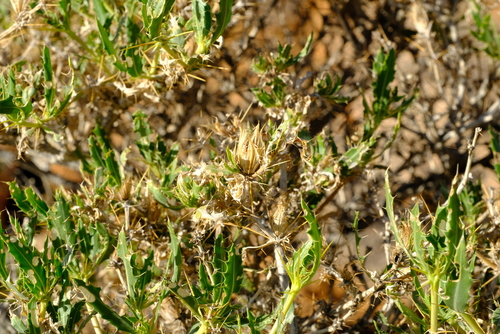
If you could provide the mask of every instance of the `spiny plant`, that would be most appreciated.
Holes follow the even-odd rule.
[[[385,190],[386,194],[386,207],[390,228],[395,238],[395,246],[391,253],[393,259],[388,269],[396,273],[394,282],[387,282],[386,292],[395,302],[408,321],[411,330],[415,333],[438,333],[444,330],[461,331],[469,331],[480,334],[489,332],[498,325],[498,306],[495,312],[486,315],[491,319],[481,319],[485,314],[479,310],[477,304],[480,300],[481,288],[474,284],[474,280],[477,256],[486,263],[492,262],[478,250],[478,241],[482,240],[487,247],[497,248],[489,243],[485,235],[489,229],[488,224],[477,224],[477,218],[485,208],[481,196],[481,183],[476,185],[467,181],[476,141],[481,129],[477,128],[474,138],[469,144],[469,162],[463,179],[459,182],[458,176],[454,179],[446,202],[438,207],[435,212],[422,221],[422,215],[418,203],[408,212],[405,218],[397,218],[394,213],[394,199],[391,194],[388,174],[386,174]],[[493,134],[491,148],[496,152],[495,142],[498,135]],[[409,306],[402,296],[409,296],[413,307]]]
[[[477,29],[471,31],[471,33],[476,39],[484,44],[484,51],[491,57],[497,59],[500,57],[500,38],[496,29],[492,25],[491,19],[491,15],[487,14],[483,15],[481,12],[481,7],[479,3],[473,2],[474,9],[472,12],[473,19]]]
[[[115,152],[103,127],[97,125],[88,139],[88,156],[82,156],[82,170],[87,181],[77,193],[57,192],[53,204],[48,204],[30,188],[22,189],[14,182],[10,184],[12,196],[25,218],[22,225],[15,216],[11,217],[12,232],[2,231],[0,260],[1,282],[7,290],[12,308],[12,324],[19,333],[79,332],[90,322],[95,332],[100,333],[114,329],[132,333],[155,333],[169,327],[160,320],[163,306],[175,300],[175,309],[191,316],[181,324],[194,333],[247,328],[252,332],[282,333],[294,318],[294,300],[301,289],[310,282],[319,267],[323,249],[321,230],[312,210],[324,196],[325,190],[337,185],[339,179],[351,178],[373,160],[379,147],[377,129],[384,119],[398,117],[408,107],[412,97],[393,109],[402,99],[389,85],[393,81],[395,53],[380,53],[375,59],[375,104],[365,103],[366,136],[342,155],[329,135],[324,134],[310,135],[305,120],[309,98],[285,83],[286,70],[309,54],[312,34],[302,52],[293,57],[290,45],[279,46],[277,57],[259,58],[253,64],[271,92],[259,87],[254,92],[271,116],[261,125],[251,126],[235,115],[223,124],[216,120],[205,129],[208,133],[191,148],[207,158],[181,164],[178,144],[167,145],[153,131],[144,112],[138,111],[133,114],[136,147],[146,168],[140,177],[128,172],[129,151]],[[73,77],[61,94],[60,82],[56,83],[49,47],[43,47],[43,66],[38,72],[37,84],[24,84],[23,64],[12,66],[2,85],[3,114],[13,127],[39,129],[58,135],[49,125],[82,95],[82,66],[99,63],[99,72],[109,76],[103,82],[125,77],[129,83],[146,82],[153,86],[159,75],[173,77],[162,70],[181,67],[187,74],[203,65],[207,53],[229,22],[231,2],[222,1],[213,21],[209,5],[202,1],[192,1],[192,19],[185,22],[181,16],[170,19],[178,25],[167,25],[166,14],[173,9],[173,1],[138,3],[126,2],[116,9],[94,0],[95,18],[78,2],[59,2],[59,12],[44,12],[43,19],[58,32],[69,35],[88,55],[68,64]],[[278,285],[272,287],[277,297],[261,291],[266,280],[249,259],[252,253],[265,248],[272,248]],[[339,96],[340,82],[327,75],[317,81],[314,97],[341,104],[347,99]],[[87,42],[102,46],[92,50],[72,29],[79,20],[92,23],[96,30],[86,36]],[[140,7],[145,35],[137,34],[138,23],[132,14]],[[41,229],[48,235],[40,249],[34,247],[34,239]],[[103,286],[96,275],[117,281],[119,289]],[[188,38],[191,31],[197,46],[193,54],[186,52]],[[292,245],[294,238],[304,230],[306,225],[306,242]],[[32,101],[37,98],[43,100],[41,112],[34,110]],[[18,263],[17,270],[9,269],[10,262]],[[259,293],[264,295],[265,303],[255,298]],[[267,275],[272,275],[272,268],[266,268]],[[153,43],[154,49],[144,49]]]
[[[0,78],[0,113],[11,126],[23,131],[23,138],[49,133],[59,143],[62,139],[59,127],[70,112],[87,107],[118,93],[127,96],[143,96],[154,101],[174,86],[198,77],[192,73],[209,65],[210,60],[222,43],[222,34],[231,20],[233,0],[220,0],[215,10],[204,0],[192,0],[188,12],[173,0],[155,1],[128,0],[109,4],[104,1],[94,0],[89,3],[79,0],[64,0],[48,7],[36,1],[12,1],[11,22],[7,21],[7,12],[1,24],[8,27],[0,36],[0,43],[11,43],[10,48],[21,48],[25,38],[32,39],[42,35],[40,50],[41,64],[29,63],[25,60],[12,63]],[[21,141],[19,148],[25,147]]]
[[[185,153],[179,143],[167,144],[152,128],[146,112],[139,110],[131,115],[135,137],[130,149],[119,152],[112,146],[104,119],[97,123],[79,154],[85,182],[75,194],[59,188],[52,201],[45,201],[34,189],[10,182],[10,193],[21,213],[10,216],[10,229],[0,231],[0,280],[13,327],[20,333],[81,333],[91,327],[96,334],[114,331],[133,333],[171,332],[179,327],[191,333],[225,332],[282,333],[296,326],[295,299],[318,271],[326,247],[317,215],[346,183],[358,178],[395,141],[403,115],[416,95],[401,96],[394,87],[396,52],[380,52],[373,58],[373,99],[363,98],[363,132],[358,141],[340,147],[328,132],[311,133],[306,117],[314,99],[340,104],[350,100],[341,95],[341,80],[325,73],[316,77],[311,94],[300,87],[306,80],[294,76],[291,68],[307,57],[314,41],[312,34],[299,54],[293,55],[291,45],[279,45],[276,55],[259,55],[252,64],[260,80],[253,92],[266,114],[258,124],[236,114],[223,121],[217,119],[200,130]],[[91,105],[99,98],[105,101],[111,89],[155,99],[206,66],[231,18],[232,1],[219,1],[218,10],[202,0],[193,0],[189,8],[181,8],[173,1],[125,1],[115,4],[93,0],[90,7],[81,1],[61,1],[47,8],[35,4],[12,8],[13,13],[27,15],[29,21],[13,21],[0,39],[15,38],[35,21],[43,28],[45,45],[40,48],[41,64],[12,63],[0,78],[0,112],[10,127],[19,129],[25,139],[46,133],[60,141],[65,139],[58,126],[80,102]],[[341,314],[327,331],[339,330],[367,297],[385,288],[386,295],[393,297],[414,333],[446,329],[484,331],[464,291],[473,291],[474,247],[482,230],[472,223],[482,207],[477,185],[461,192],[453,185],[447,200],[431,218],[431,229],[422,228],[420,208],[416,206],[405,220],[398,220],[392,210],[393,199],[386,184],[386,205],[389,221],[397,246],[393,263],[380,276],[363,269],[375,283],[371,290],[354,292],[354,298],[337,310]],[[62,40],[54,35],[68,36],[73,49],[67,62],[61,64],[58,49]],[[388,136],[379,129],[384,121],[395,117],[396,124]],[[401,295],[411,296],[415,309],[403,304]],[[492,149],[498,153],[498,138],[493,131]],[[490,324],[498,324],[498,308],[493,313]],[[139,161],[143,168],[132,171],[131,163]],[[178,321],[167,321],[168,308]],[[267,263],[258,257],[272,253]],[[401,289],[404,282],[414,290]],[[363,268],[365,254],[359,257]],[[55,58],[61,67],[56,71]]]

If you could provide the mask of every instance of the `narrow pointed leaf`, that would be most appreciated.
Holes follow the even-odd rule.
[[[231,19],[232,13],[233,0],[221,0],[219,3],[220,11],[215,14],[216,20],[216,25],[215,29],[213,33],[211,42],[214,43],[223,33],[225,29],[229,23]]]
[[[466,243],[464,237],[460,241],[456,250],[455,259],[455,265],[457,268],[458,278],[448,276],[445,285],[445,294],[448,298],[444,300],[445,304],[453,310],[460,313],[466,312],[469,306],[469,292],[473,283],[472,276],[472,268],[469,268],[466,256]]]
[[[135,285],[136,287],[137,278],[134,274],[130,259],[130,254],[127,248],[128,243],[127,243],[124,230],[122,230],[119,234],[117,250],[118,255],[122,260],[124,264],[126,277],[127,289],[128,297],[135,302],[136,298],[136,292]]]
[[[77,284],[80,291],[84,296],[87,302],[92,306],[94,310],[100,314],[102,318],[108,321],[119,330],[124,331],[128,333],[136,333],[133,324],[125,316],[121,316],[107,305],[103,302],[100,296],[100,288],[95,287],[91,285],[86,285],[83,281],[74,279],[75,283]]]
[[[28,287],[32,294],[36,295],[40,293],[45,293],[47,288],[47,283],[46,272],[42,262],[41,256],[36,249],[24,245],[20,242],[8,242],[6,239],[2,240],[6,243],[10,253],[15,259],[19,266],[25,274],[30,279],[31,283]]]
[[[169,266],[172,265],[173,267],[171,281],[175,283],[179,282],[182,266],[182,255],[181,250],[179,244],[178,238],[173,228],[172,224],[169,219],[168,224],[169,233],[171,242],[170,243],[170,248],[171,252],[169,260]]]
[[[230,248],[228,252],[228,259],[226,263],[226,270],[224,273],[224,290],[225,294],[223,304],[224,305],[230,302],[233,293],[237,293],[240,289],[243,276],[243,271],[242,260],[241,255],[238,254],[233,243]]]

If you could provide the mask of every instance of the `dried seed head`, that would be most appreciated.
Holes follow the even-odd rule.
[[[272,217],[273,219],[273,227],[275,231],[279,234],[282,234],[288,226],[287,217],[286,218],[286,213],[288,206],[288,202],[289,200],[285,194],[278,199],[277,207]]]
[[[150,195],[148,199],[148,209],[147,214],[148,222],[152,223],[156,223],[160,217],[161,215],[161,209],[157,203],[151,195]]]
[[[132,184],[133,186],[133,180],[130,178],[128,178],[122,185],[118,193],[118,199],[122,201],[126,201],[130,198],[131,194]]]
[[[413,21],[415,28],[420,35],[425,38],[429,38],[430,29],[432,25],[429,22],[429,18],[427,12],[423,6],[422,2],[417,1],[412,4],[411,8],[411,12]]]
[[[245,198],[244,194],[246,193],[245,189],[247,188],[245,184],[245,177],[237,173],[234,177],[229,180],[228,181],[228,188],[232,198],[238,202],[240,202]]]
[[[240,134],[235,154],[235,160],[242,174],[252,175],[259,170],[263,163],[266,149],[262,136],[262,132],[259,126],[257,126],[252,133],[244,129],[240,128]]]

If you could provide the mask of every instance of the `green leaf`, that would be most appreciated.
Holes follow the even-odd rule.
[[[328,73],[325,78],[319,81],[318,82],[315,87],[316,93],[320,96],[329,100],[336,103],[346,103],[350,101],[350,97],[345,97],[337,96],[337,94],[342,87],[341,83],[341,79],[339,76],[335,82],[333,82],[332,78]]]
[[[46,107],[48,111],[51,111],[53,106],[56,90],[54,86],[53,77],[53,72],[50,55],[49,49],[45,46],[43,50],[43,56],[42,56],[44,72],[44,86],[45,94],[44,94],[46,101]]]
[[[140,42],[140,29],[138,25],[129,17],[127,17],[126,22],[126,27],[128,42],[130,46],[126,50],[124,54],[132,60],[130,65],[127,66],[127,72],[130,76],[135,77],[140,76],[143,72],[143,68],[144,58],[141,54],[139,48],[135,47],[134,43]]]
[[[494,333],[496,334],[500,333],[500,308],[498,307],[493,311],[492,318],[492,323],[494,326],[494,328],[496,328]]]
[[[205,1],[201,0],[193,0],[192,3],[193,18],[195,34],[195,39],[198,46],[196,53],[199,54],[203,54],[207,52],[209,45],[208,46],[209,41],[207,38],[211,28],[212,22],[212,18],[211,14],[210,7]]]
[[[93,6],[94,6],[94,10],[97,19],[98,25],[105,26],[107,25],[108,15],[104,6],[104,1],[102,0],[92,0]]]
[[[215,241],[214,249],[214,253],[212,261],[213,269],[214,267],[214,272],[212,276],[214,288],[213,296],[213,300],[217,301],[221,300],[222,294],[224,290],[223,284],[224,276],[223,277],[224,269],[224,261],[226,257],[225,251],[223,245],[223,237],[220,233]]]
[[[11,324],[14,329],[20,334],[24,334],[28,332],[28,328],[23,322],[17,315],[13,314],[11,317]]]
[[[109,150],[106,154],[105,157],[106,167],[109,174],[112,180],[113,180],[112,185],[121,186],[122,182],[122,177],[118,163],[115,158],[115,153],[113,150]]]
[[[481,13],[481,7],[477,4],[474,3],[476,8],[472,13],[475,23],[477,30],[475,31],[471,31],[471,34],[477,39],[482,42],[486,44],[484,51],[490,56],[497,59],[500,58],[500,38],[496,29],[491,23],[491,15],[487,14],[483,16]]]
[[[61,276],[61,291],[59,294],[59,302],[57,308],[57,320],[64,329],[62,333],[67,334],[71,334],[76,332],[76,326],[82,318],[82,308],[86,303],[83,301],[79,301],[76,303],[72,303],[71,296],[66,293],[65,292],[72,288],[72,283],[69,278],[69,274],[66,270]]]
[[[115,153],[111,146],[110,142],[106,137],[102,128],[97,124],[93,132],[100,146],[93,154],[91,149],[91,157],[97,156],[98,163],[100,167],[105,167],[106,170],[112,181],[111,184],[117,186],[121,186],[122,182],[122,177],[118,163],[115,158]],[[98,146],[93,142],[94,146],[97,148]]]
[[[220,8],[219,12],[215,14],[216,22],[216,26],[214,31],[212,37],[211,43],[213,44],[223,33],[225,29],[229,23],[231,19],[232,13],[233,0],[219,0],[219,6]]]
[[[7,253],[3,252],[4,247],[4,243],[0,238],[0,283],[1,281],[5,281],[8,279],[9,275],[9,271],[7,267],[6,260],[6,254]]]
[[[183,208],[183,206],[175,206],[170,204],[167,197],[166,197],[161,189],[155,186],[154,185],[151,180],[149,180],[147,186],[148,184],[148,189],[151,193],[156,201],[162,205],[170,209],[175,210],[179,210]]]
[[[176,0],[148,0],[148,7],[151,8],[151,14],[154,19],[160,18],[164,16],[169,12],[173,5],[175,1]]]
[[[180,287],[177,283],[173,282],[169,284],[168,283],[168,287],[171,292],[191,311],[193,316],[200,320],[203,317],[200,313],[200,305],[197,299],[193,297],[188,289]]]
[[[104,190],[108,183],[108,179],[105,174],[105,168],[101,167],[99,167],[94,170],[94,186],[95,190],[99,195],[103,195]]]
[[[62,23],[65,28],[69,29],[72,11],[71,1],[69,0],[60,0],[58,4],[61,11],[63,17],[62,22],[64,23]]]
[[[308,38],[305,45],[296,58],[296,62],[300,61],[309,54],[311,47],[313,39],[313,33],[311,33],[308,37]]]
[[[71,85],[65,89],[65,94],[63,99],[60,103],[58,107],[53,110],[49,115],[50,119],[58,116],[64,111],[66,107],[69,103],[73,95],[73,88],[75,84],[74,82],[75,78],[73,71],[72,73],[72,78]]]
[[[413,249],[413,253],[409,256],[412,262],[416,263],[424,273],[429,274],[431,273],[432,267],[436,262],[432,264],[428,264],[428,258],[431,263],[438,260],[435,257],[434,250],[435,248],[432,244],[426,247],[426,243],[430,240],[426,237],[426,233],[421,229],[421,224],[419,218],[419,211],[418,204],[416,204],[411,212],[410,221],[412,232],[412,237],[414,246]],[[412,251],[412,249],[406,249],[408,253]]]
[[[359,211],[356,211],[354,221],[352,225],[355,235],[356,250],[358,258],[362,266],[363,264],[364,266],[364,262],[367,256],[368,255],[363,256],[361,255],[360,244],[360,243],[362,239],[359,235],[358,223],[359,219]]]
[[[152,194],[156,201],[166,207],[170,207],[170,205],[167,198],[161,191],[159,188],[155,187],[151,181],[148,181],[148,188],[149,190]]]
[[[238,254],[234,244],[232,244],[228,252],[228,258],[225,264],[224,281],[224,291],[225,295],[222,304],[225,305],[229,303],[234,293],[238,293],[241,287],[241,285],[243,274],[242,258],[240,254]]]
[[[32,104],[30,100],[23,105],[19,106],[14,102],[14,96],[8,96],[8,97],[0,101],[0,114],[10,115],[15,114],[11,117],[13,117],[20,120],[25,119],[31,114],[32,108]],[[20,111],[24,112],[21,115]]]
[[[132,322],[125,317],[120,315],[103,302],[100,296],[100,288],[85,284],[83,281],[76,279],[74,280],[78,287],[79,291],[83,294],[85,299],[87,303],[91,305],[94,310],[101,315],[102,318],[108,321],[119,330],[124,331],[130,333],[136,333]]]
[[[42,218],[46,219],[48,214],[48,209],[49,211],[47,204],[34,192],[32,188],[27,188],[26,190],[25,188],[26,199],[30,204],[37,214],[41,216]]]
[[[349,170],[358,167],[363,167],[369,159],[369,157],[373,155],[372,142],[361,142],[358,146],[352,147],[342,156],[340,160]]]
[[[104,224],[96,222],[95,221],[95,225],[91,225],[89,230],[92,236],[91,243],[92,248],[91,249],[90,256],[93,261],[92,266],[96,267],[104,261],[110,254],[112,247],[113,240]]]
[[[6,99],[0,100],[0,114],[11,114],[17,112],[20,108],[15,104],[13,100],[13,96],[8,96]]]
[[[252,91],[262,105],[268,108],[277,107],[283,105],[284,100],[286,93],[286,89],[287,85],[281,78],[275,77],[271,82],[266,85],[271,87],[271,92],[270,94],[265,90],[261,88],[253,88]]]
[[[406,318],[410,319],[412,322],[420,324],[422,326],[427,326],[426,322],[422,319],[422,317],[418,315],[409,307],[403,302],[402,302],[401,298],[397,297],[393,299],[398,308],[399,308]]]
[[[287,298],[282,298],[279,306],[274,312],[275,317],[276,317],[271,333],[285,333],[285,329],[288,324],[292,322],[295,314],[295,305],[291,304],[290,307],[285,310],[285,305]],[[287,313],[283,314],[284,310]]]
[[[395,77],[395,51],[391,50],[387,55],[381,49],[374,60],[372,69],[376,77],[375,82],[372,84],[374,100],[370,106],[363,95],[364,114],[363,133],[362,142],[371,141],[376,144],[379,138],[374,136],[375,132],[380,125],[382,121],[388,118],[394,117],[398,117],[398,122],[394,129],[394,135],[388,142],[389,145],[384,148],[382,152],[390,146],[394,140],[400,126],[399,122],[402,113],[408,108],[415,97],[415,93],[410,96],[395,107],[392,107],[392,104],[400,102],[405,96],[399,96],[397,88],[391,89],[390,86]]]
[[[375,98],[378,99],[388,98],[390,90],[386,87],[394,80],[395,76],[395,65],[396,57],[394,49],[391,49],[388,55],[385,55],[381,49],[374,60],[373,66],[373,70],[377,78],[373,84],[374,94],[373,92]]]
[[[10,68],[8,78],[6,90],[8,96],[15,96],[17,95],[16,90],[16,78],[14,68],[14,66]]]
[[[469,306],[469,292],[473,282],[472,278],[473,264],[473,260],[469,268],[466,256],[466,243],[465,238],[461,238],[461,239],[456,250],[454,262],[458,272],[458,278],[448,274],[446,278],[444,295],[445,294],[447,298],[443,298],[446,305],[453,310],[460,313],[466,312]]]
[[[284,45],[286,46],[278,45],[278,54],[274,61],[275,66],[277,72],[282,72],[287,68],[297,63],[303,59],[310,51],[312,43],[313,37],[313,32],[308,37],[308,38],[304,47],[297,56],[290,55],[291,49],[292,49],[290,45]]]
[[[24,213],[29,216],[33,216],[33,211],[32,207],[28,201],[25,193],[18,187],[17,183],[13,181],[13,182],[8,183],[9,187],[9,190],[11,194],[11,198],[14,199],[15,202],[18,208]]]
[[[102,157],[102,150],[100,146],[97,143],[94,136],[90,136],[89,139],[89,152],[93,161],[96,166],[96,168],[105,168],[105,163]]]
[[[118,255],[123,261],[125,269],[127,288],[128,297],[133,300],[137,299],[136,298],[136,289],[137,277],[134,275],[132,266],[130,260],[130,254],[127,248],[127,241],[125,235],[125,233],[122,228],[119,234],[118,241],[117,251]]]
[[[170,12],[175,1],[176,0],[148,0],[147,6],[148,10],[151,14],[151,20],[148,25],[150,38],[153,39],[159,36],[160,28],[162,23],[167,19]]]
[[[57,232],[57,236],[63,240],[67,246],[71,244],[70,236],[74,233],[74,223],[70,211],[70,206],[66,199],[62,196],[60,192],[57,192],[55,198],[55,203],[49,219],[49,227],[54,227]]]
[[[137,110],[132,116],[133,118],[134,132],[139,135],[139,140],[145,139],[143,140],[149,141],[147,137],[151,134],[153,133],[153,132],[149,124],[146,120],[147,116],[146,115],[142,110]]]
[[[251,66],[252,71],[258,74],[263,74],[267,72],[267,71],[271,66],[265,59],[265,58],[260,55],[259,55],[253,59]]]
[[[9,252],[14,258],[23,272],[30,280],[30,284],[26,285],[29,291],[34,295],[43,295],[47,293],[47,280],[45,268],[43,266],[43,262],[41,254],[32,246],[26,246],[20,242],[15,241],[13,242],[8,241],[4,235],[0,236],[7,245]]]
[[[444,235],[445,235],[447,240],[446,244],[448,247],[448,252],[451,258],[454,256],[455,249],[462,238],[464,234],[463,225],[461,221],[461,217],[463,213],[460,207],[461,205],[457,194],[456,193],[456,186],[458,182],[457,176],[455,177],[450,195],[448,199],[447,211],[448,211],[446,222],[446,227]]]
[[[247,308],[248,328],[249,326],[250,332],[250,334],[260,334],[260,332],[256,327],[257,323],[255,318],[251,312],[249,308]]]
[[[181,278],[182,264],[182,254],[178,239],[171,221],[169,219],[168,224],[168,230],[170,237],[170,252],[171,250],[170,256],[168,260],[169,268],[171,264],[173,265],[171,281],[175,283],[179,282]]]
[[[136,308],[136,312],[140,312],[148,307],[153,302],[153,298],[156,298],[156,294],[149,289],[149,285],[152,281],[154,277],[158,276],[160,272],[158,268],[154,265],[154,257],[155,253],[150,249],[148,256],[144,259],[140,261],[136,260],[141,254],[136,254],[132,255],[131,262],[134,268],[134,273],[138,279],[135,288],[139,291],[135,307]]]
[[[113,43],[110,39],[108,33],[104,28],[100,21],[101,20],[96,20],[96,21],[98,28],[99,33],[101,37],[101,40],[105,49],[109,55],[113,57],[114,65],[122,72],[126,72],[127,70],[126,68],[120,61]]]
[[[38,316],[36,313],[36,299],[34,298],[29,302],[28,307],[29,312],[28,317],[28,329],[30,334],[42,334],[39,322]]]
[[[301,201],[301,205],[304,212],[304,217],[309,224],[309,228],[307,232],[312,242],[312,246],[310,251],[309,251],[311,259],[312,266],[309,270],[308,278],[304,280],[304,284],[308,282],[312,277],[315,273],[319,267],[322,251],[322,241],[321,232],[317,220],[315,216],[310,209],[303,199]],[[305,265],[309,265],[311,263],[304,263]]]
[[[400,228],[397,223],[395,218],[394,211],[394,197],[391,195],[388,170],[386,170],[385,175],[385,186],[384,184],[385,192],[385,196],[386,200],[385,207],[386,212],[389,219],[390,227],[392,234],[393,234],[397,244],[403,247],[404,251],[410,256],[410,251],[406,247],[406,245],[402,238],[402,234]]]
[[[252,88],[252,91],[258,100],[264,107],[269,108],[277,107],[281,106],[281,102],[276,99],[271,95],[265,92],[261,89],[256,88]]]
[[[204,265],[202,261],[200,261],[198,268],[199,281],[200,285],[200,289],[205,292],[210,292],[214,288],[210,282],[209,279],[207,272]]]
[[[77,326],[82,318],[82,310],[85,305],[85,301],[79,301],[73,305],[68,300],[68,304],[64,304],[64,308],[59,306],[58,311],[60,321],[61,320],[67,334],[71,334],[76,332]]]

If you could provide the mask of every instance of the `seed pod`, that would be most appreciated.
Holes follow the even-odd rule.
[[[266,148],[262,137],[262,133],[259,126],[257,126],[252,133],[244,129],[240,128],[240,134],[235,154],[235,160],[241,173],[247,175],[252,175],[259,170],[264,160],[264,156]]]

